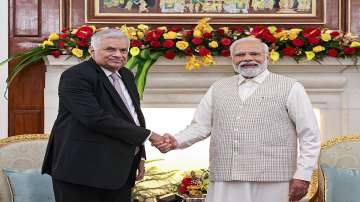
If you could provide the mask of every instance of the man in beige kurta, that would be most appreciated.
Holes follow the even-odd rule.
[[[167,142],[152,143],[162,152],[166,152],[172,149],[183,149],[210,136],[209,162],[210,182],[207,197],[207,202],[291,202],[300,200],[307,192],[312,172],[315,168],[320,149],[320,134],[311,103],[302,85],[296,80],[267,71],[268,57],[268,46],[255,38],[245,38],[234,42],[230,48],[234,70],[240,74],[231,77],[219,80],[212,85],[202,99],[194,115],[192,122],[187,128],[173,136],[166,134]]]

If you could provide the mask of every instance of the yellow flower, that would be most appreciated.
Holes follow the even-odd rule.
[[[54,43],[53,42],[49,40],[44,40],[46,41],[43,41],[42,45],[44,49],[46,46],[54,46]]]
[[[144,32],[139,31],[138,30],[137,35],[139,39],[143,39],[144,37]]]
[[[305,52],[307,59],[307,60],[311,60],[315,57],[315,53],[312,51],[307,51]]]
[[[294,29],[290,29],[290,33],[294,33],[298,34],[303,30],[298,28],[292,28]]]
[[[273,34],[276,32],[277,28],[276,26],[269,26],[268,29],[272,35]]]
[[[194,55],[190,57],[186,65],[186,69],[190,71],[194,69],[198,69],[200,68],[200,64],[198,60],[196,59],[196,55],[195,57]]]
[[[189,45],[189,43],[185,41],[180,41],[176,42],[176,47],[180,50],[185,50]]]
[[[214,30],[213,29],[211,26],[207,26],[203,29],[204,33],[210,33]],[[225,32],[226,34],[226,30],[224,30]]]
[[[275,61],[279,60],[280,56],[279,52],[272,50],[270,55],[271,59],[271,60],[275,62]]]
[[[293,40],[297,38],[298,34],[296,33],[294,33],[290,32],[289,37],[290,40]]]
[[[93,34],[96,30],[96,26],[92,25],[88,26],[91,27],[93,30]]]
[[[167,27],[165,26],[160,26],[162,27],[157,27],[157,29],[162,30],[165,32],[167,32]]]
[[[288,37],[289,33],[289,32],[284,30],[283,31],[276,33],[274,33],[274,37],[276,38],[280,38],[280,41],[287,40],[288,40],[289,36]]]
[[[217,48],[218,47],[218,43],[216,41],[212,41],[208,44],[209,46],[209,47],[213,48]]]
[[[229,28],[227,27],[221,27],[220,29],[224,30],[224,34],[228,34],[229,30]]]
[[[193,36],[197,38],[201,38],[202,36],[202,32],[200,30],[196,29],[195,29],[193,33]]]
[[[83,50],[82,50],[78,48],[73,48],[71,51],[73,55],[74,55],[79,58],[83,56]]]
[[[209,54],[209,55],[202,57],[202,64],[206,66],[212,65],[215,64],[215,61],[214,61],[212,56]]]
[[[76,33],[78,29],[73,29],[75,30],[71,31],[71,34],[75,34]]]
[[[290,29],[289,34],[289,39],[292,40],[296,39],[298,35],[302,30],[303,29]]]
[[[143,31],[145,31],[149,29],[149,26],[143,24],[139,24],[137,27],[139,29]]]
[[[331,39],[331,35],[328,33],[323,33],[325,34],[321,34],[321,39],[326,42],[330,41]]]
[[[326,49],[322,46],[320,45],[317,46],[313,48],[313,52],[317,53],[322,51]]]
[[[141,50],[137,47],[133,47],[130,49],[130,53],[132,56],[136,56],[139,55],[140,51]]]
[[[55,41],[59,39],[59,35],[53,32],[53,33],[50,34],[48,38],[48,40],[53,41]]]
[[[175,39],[177,37],[177,33],[172,31],[168,32],[163,34],[165,40],[166,39]]]
[[[351,48],[355,48],[360,47],[360,42],[354,41],[353,41],[350,46]]]

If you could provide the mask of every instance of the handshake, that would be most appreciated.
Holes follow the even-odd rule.
[[[167,133],[166,133],[162,136],[154,132],[151,132],[149,140],[151,143],[151,145],[156,147],[159,151],[163,153],[167,153],[169,151],[177,148],[178,146],[178,144],[175,138],[171,135]]]

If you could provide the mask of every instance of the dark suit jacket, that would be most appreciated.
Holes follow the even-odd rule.
[[[122,187],[131,178],[130,183],[134,184],[136,169],[141,156],[145,158],[145,151],[142,144],[151,132],[145,128],[145,122],[140,106],[140,102],[133,74],[125,68],[121,68],[119,72],[128,91],[137,113],[141,126],[137,126],[122,100],[109,80],[102,69],[97,65],[93,59],[89,60],[74,66],[65,71],[61,76],[59,86],[59,109],[57,118],[52,129],[43,165],[42,172],[50,174],[53,178],[67,182],[94,187],[106,189],[117,189]],[[136,146],[140,146],[140,151],[137,156],[134,155]]]

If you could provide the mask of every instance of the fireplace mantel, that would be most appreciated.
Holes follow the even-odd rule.
[[[323,136],[327,138],[340,135],[356,133],[360,133],[360,74],[358,70],[350,59],[325,58],[322,62],[304,61],[297,63],[291,58],[283,58],[273,65],[271,62],[269,67],[270,71],[289,76],[298,80],[304,85],[309,95],[314,107],[319,109],[321,113],[320,123]],[[151,69],[147,79],[147,85],[145,89],[144,98],[142,102],[142,107],[196,107],[202,97],[211,84],[217,80],[234,74],[229,58],[218,57],[215,65],[197,70],[189,71],[185,69],[187,58],[176,58],[172,60],[161,58],[157,61]],[[58,94],[57,89],[60,76],[62,72],[71,66],[80,62],[77,58],[65,56],[58,58],[49,56],[44,59],[47,67],[45,82],[45,98],[44,102],[45,110],[45,133],[49,133],[57,114],[58,104]]]

